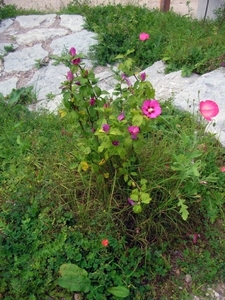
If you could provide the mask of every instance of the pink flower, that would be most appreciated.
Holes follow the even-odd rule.
[[[129,204],[133,206],[134,204],[135,206],[135,202],[130,198],[127,199],[127,200]]]
[[[142,106],[142,110],[143,114],[147,116],[149,118],[155,118],[161,114],[161,108],[159,102],[156,100],[153,99],[149,100],[145,100]]]
[[[72,81],[74,77],[73,73],[70,71],[67,72],[67,76],[66,76],[68,81]]]
[[[117,119],[119,120],[117,121],[122,121],[125,117],[123,110],[120,115],[119,115]]]
[[[225,166],[222,166],[220,169],[221,172],[225,172]]]
[[[150,36],[148,35],[150,34],[144,32],[139,35],[139,39],[142,41],[148,40]]]
[[[106,124],[103,124],[102,127],[103,131],[107,133],[107,131],[108,133],[110,129],[110,125]]]
[[[209,121],[211,121],[213,117],[214,117],[219,113],[219,109],[218,104],[211,100],[206,100],[204,101],[200,101],[200,112],[205,119]]]
[[[137,136],[140,130],[138,126],[130,126],[129,125],[128,130],[131,135],[131,138],[135,140],[137,139]]]
[[[74,59],[71,61],[73,65],[78,65],[81,61],[81,59],[79,58],[75,58],[77,59]]]
[[[89,102],[90,105],[93,106],[95,104],[96,100],[95,98],[91,98]]]
[[[122,74],[121,78],[122,76],[122,80],[126,81],[127,85],[130,87],[131,86],[131,82],[130,79],[127,78],[126,74]]]
[[[131,134],[138,134],[140,130],[141,129],[137,126],[130,126],[129,125],[128,130],[130,133]]]
[[[101,242],[101,244],[105,247],[106,247],[110,244],[109,243],[108,239],[103,239]]]
[[[141,81],[145,81],[146,77],[146,73],[144,72],[140,74]]]
[[[114,146],[118,146],[119,145],[119,141],[115,141],[117,140],[113,141],[112,142],[112,143]]]
[[[77,55],[76,54],[76,50],[73,46],[69,51],[69,53],[73,56]]]

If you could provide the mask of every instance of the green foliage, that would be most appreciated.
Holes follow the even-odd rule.
[[[88,273],[83,269],[78,267],[77,265],[71,264],[63,264],[60,268],[59,272],[61,276],[57,281],[60,286],[67,289],[69,291],[83,292],[85,293],[89,292],[90,288],[90,281],[88,277]]]
[[[131,57],[137,67],[141,69],[148,67],[158,60],[164,60],[167,64],[167,72],[182,70],[183,76],[189,76],[193,71],[202,74],[220,67],[224,59],[224,37],[225,25],[221,20],[225,19],[223,13],[218,14],[218,19],[214,21],[206,20],[204,22],[192,18],[188,15],[182,16],[171,11],[166,14],[157,10],[150,10],[146,7],[135,6],[131,5],[99,5],[94,7],[85,3],[84,4],[77,2],[72,2],[67,8],[63,10],[63,13],[74,13],[84,15],[86,20],[86,28],[98,34],[98,44],[92,47],[92,55],[98,64],[114,64],[114,59],[117,55],[124,54],[130,49],[136,48],[136,52]],[[141,32],[148,32],[150,35],[150,40],[146,41],[144,47],[140,47],[137,43],[137,38]]]
[[[0,7],[0,20],[3,19],[16,17],[17,15],[17,9],[16,5],[2,5],[4,6]]]
[[[11,106],[19,104],[30,104],[35,102],[36,100],[36,96],[33,90],[33,87],[31,86],[29,87],[23,87],[18,89],[14,89],[6,96],[4,98],[9,106]]]

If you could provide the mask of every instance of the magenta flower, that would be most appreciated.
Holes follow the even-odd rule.
[[[127,200],[129,204],[133,206],[134,204],[135,206],[135,202],[130,198],[127,199]]]
[[[75,56],[76,54],[76,50],[73,46],[69,51],[72,56]]]
[[[143,114],[147,116],[149,118],[155,118],[161,114],[161,108],[159,102],[156,100],[153,99],[149,100],[145,100],[142,106],[142,110]]]
[[[73,73],[70,71],[67,72],[67,76],[66,76],[68,81],[72,81],[74,77]]]
[[[142,32],[139,36],[139,39],[142,41],[148,40],[150,37],[148,33],[143,32],[143,34]]]
[[[140,130],[138,126],[130,126],[129,125],[128,130],[131,135],[131,137],[133,140],[137,140],[137,136]]]
[[[145,81],[146,77],[146,73],[144,72],[140,74],[141,81]]]
[[[123,110],[120,115],[119,115],[117,119],[119,120],[117,121],[122,121],[125,117]]]
[[[112,141],[112,143],[114,146],[118,146],[119,145],[119,141]]]
[[[139,133],[140,129],[138,126],[129,126],[128,129],[129,133],[133,135],[137,135]]]
[[[203,101],[200,101],[200,112],[202,115],[206,120],[211,121],[213,117],[215,117],[219,112],[219,108],[217,104],[212,100],[207,100]]]
[[[126,81],[127,84],[130,88],[131,84],[131,81],[127,78],[126,74],[122,74],[121,76],[122,80]]]
[[[89,102],[90,105],[93,106],[95,104],[96,100],[95,98],[91,98]]]
[[[110,129],[110,125],[106,124],[103,124],[102,127],[103,131],[107,133],[107,131],[108,133]]]
[[[74,59],[70,62],[74,65],[78,65],[81,61],[81,59],[79,58],[75,58],[77,59]]]

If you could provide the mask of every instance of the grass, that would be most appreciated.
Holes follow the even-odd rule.
[[[109,292],[109,287],[126,286],[131,293],[125,299],[191,299],[191,294],[201,295],[203,286],[225,280],[225,267],[224,263],[225,251],[224,227],[225,177],[219,168],[225,164],[225,150],[213,136],[205,133],[203,124],[194,115],[174,109],[171,99],[162,104],[162,117],[154,123],[139,154],[139,168],[143,177],[148,179],[148,191],[153,200],[145,208],[142,214],[134,214],[127,200],[127,192],[119,179],[115,176],[108,179],[89,172],[78,172],[74,165],[80,150],[77,144],[76,120],[74,114],[69,114],[63,118],[48,112],[30,112],[24,104],[28,103],[30,91],[21,89],[19,93],[14,92],[7,98],[1,97],[0,106],[0,121],[3,129],[0,133],[0,206],[0,254],[1,266],[0,297],[4,299],[71,299],[73,293],[59,284],[59,268],[66,263],[76,265],[87,272],[90,283],[89,292],[83,292],[81,285],[76,291],[82,293],[82,299],[120,299]],[[78,13],[86,16],[87,28],[99,33],[99,44],[94,50],[98,63],[112,63],[115,56],[137,46],[135,42],[140,31],[150,32],[152,37],[149,41],[149,53],[136,52],[135,61],[141,69],[155,61],[164,58],[168,63],[168,72],[184,66],[183,72],[191,70],[198,62],[201,66],[201,72],[217,67],[216,57],[222,54],[223,42],[221,38],[224,28],[220,18],[214,22],[200,22],[187,17],[178,16],[172,12],[167,14],[132,6],[109,6],[90,7],[86,5],[71,4],[61,12],[68,13]],[[177,203],[183,200],[187,203],[189,214],[187,221],[182,220]],[[1,17],[11,17],[22,12],[12,8],[8,12],[1,10]],[[189,285],[185,283],[184,278],[189,273],[193,279]],[[100,243],[104,239],[108,239],[110,245],[106,248]],[[128,40],[124,27],[130,34]],[[198,237],[197,241],[192,238],[196,233]],[[200,174],[196,176],[196,167]]]

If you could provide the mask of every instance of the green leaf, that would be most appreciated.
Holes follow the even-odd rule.
[[[129,296],[129,291],[126,287],[122,286],[118,286],[114,287],[111,287],[107,289],[107,291],[115,296],[120,298],[124,298],[128,296]]]
[[[102,92],[100,88],[97,86],[95,86],[94,89],[95,92],[98,97],[100,96]]]
[[[126,56],[127,56],[135,51],[135,49],[128,49],[125,55]]]
[[[87,277],[79,275],[73,276],[75,275],[65,275],[65,276],[58,278],[57,282],[59,286],[60,286],[67,289],[68,291],[75,292],[82,292],[86,293],[89,291],[90,287],[90,281]]]
[[[133,212],[137,214],[142,212],[142,208],[140,204],[137,204],[133,206]]]
[[[73,276],[79,275],[86,276],[88,275],[87,271],[74,264],[64,264],[60,266],[60,268],[59,272],[61,276],[70,275],[75,275]]]
[[[90,287],[90,278],[89,280],[87,271],[81,268],[74,264],[62,264],[60,268],[59,272],[62,277],[58,278],[57,282],[61,287],[65,288],[70,291],[78,291],[87,293],[89,291]]]
[[[114,59],[115,60],[124,58],[125,56],[121,54],[117,55]]]
[[[140,198],[142,203],[147,204],[149,204],[151,200],[151,198],[148,193],[142,192],[141,193]]]
[[[179,213],[181,213],[182,219],[186,221],[188,217],[189,213],[187,209],[188,209],[188,207],[185,203],[184,205],[185,200],[183,199],[179,199],[178,206],[179,206],[181,207]]]
[[[114,128],[110,129],[110,133],[109,131],[110,135],[123,135],[123,133],[117,128]]]
[[[87,147],[83,150],[84,154],[88,154],[91,153],[91,148],[89,147]]]
[[[134,117],[132,119],[132,125],[135,126],[141,126],[142,123],[144,118],[142,115],[134,115]]]

